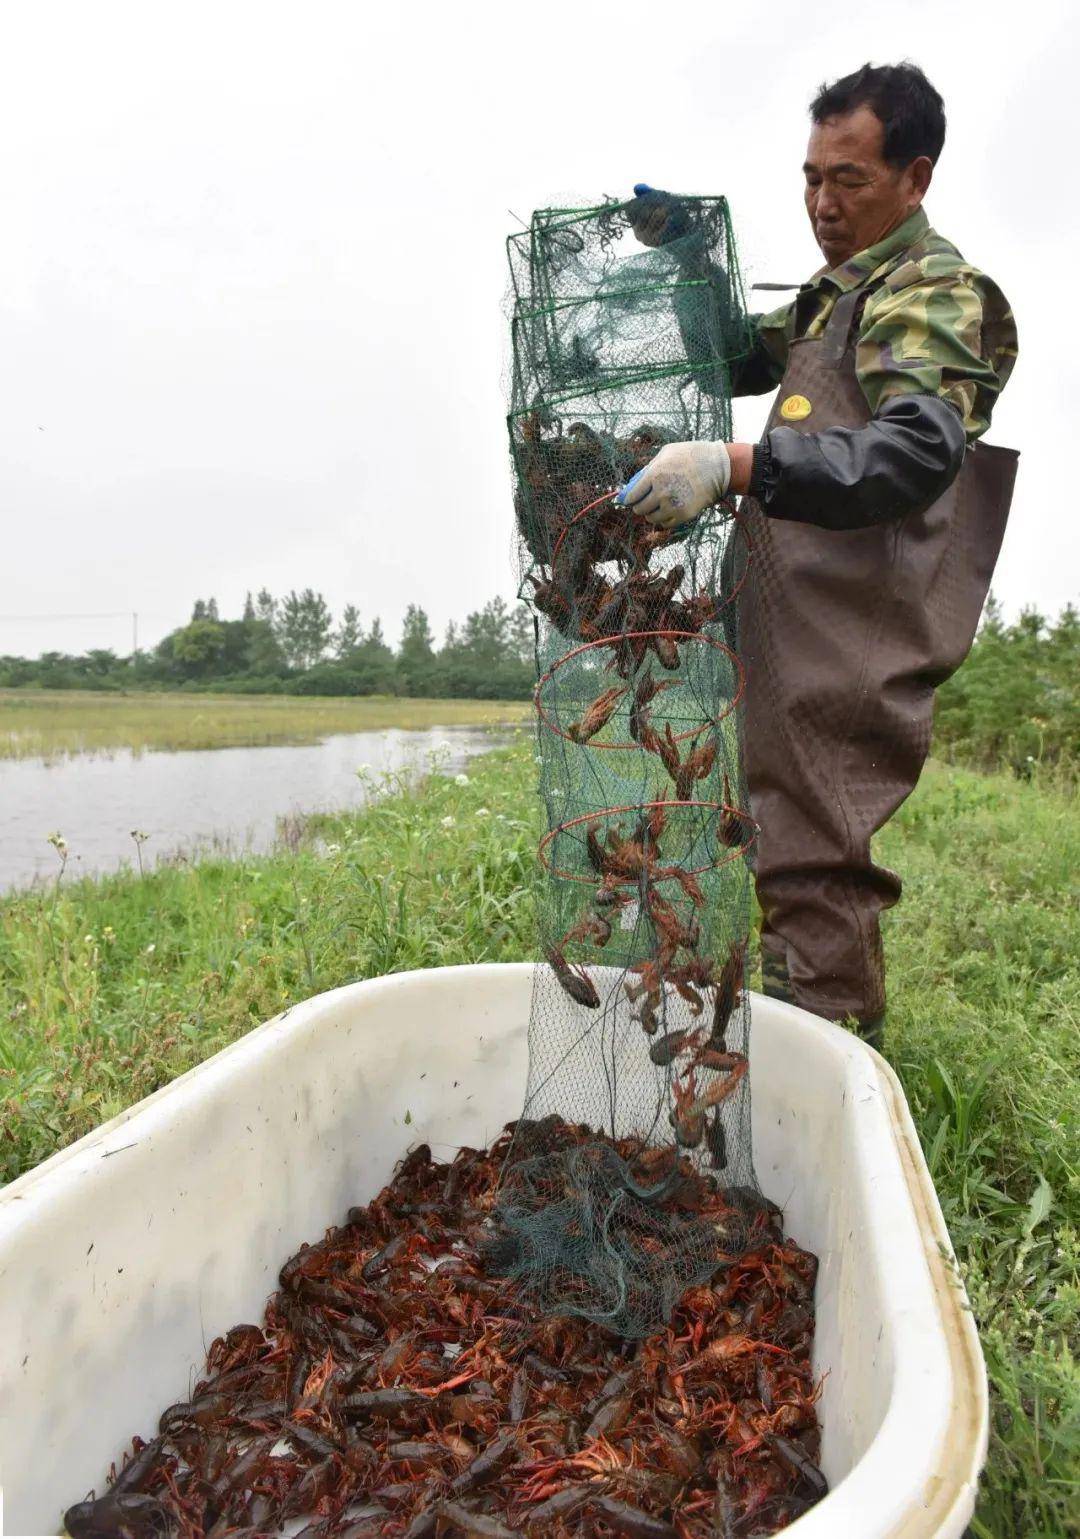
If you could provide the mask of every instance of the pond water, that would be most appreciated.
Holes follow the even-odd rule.
[[[23,888],[55,877],[60,862],[47,837],[56,830],[69,846],[66,879],[111,871],[137,861],[132,829],[148,835],[141,854],[145,867],[181,852],[188,855],[210,848],[232,854],[269,849],[279,836],[279,820],[296,815],[360,805],[372,795],[370,779],[356,773],[364,765],[377,777],[390,770],[417,776],[428,769],[434,753],[441,773],[459,773],[468,759],[506,739],[499,729],[450,727],[418,731],[396,729],[331,736],[318,744],[133,754],[128,750],[50,762],[35,759],[0,761],[0,892]]]

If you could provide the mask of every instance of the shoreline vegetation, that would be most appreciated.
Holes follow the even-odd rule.
[[[53,751],[32,733],[52,727],[57,753],[127,746],[134,749],[232,746],[311,741],[322,732],[293,736],[281,727],[287,715],[312,723],[324,707],[333,718],[350,721],[348,701],[371,702],[371,726],[406,725],[415,702],[418,725],[521,720],[535,685],[532,620],[523,603],[510,608],[498,598],[449,629],[437,648],[424,610],[410,605],[396,651],[386,643],[378,618],[365,630],[354,607],[348,605],[336,629],[323,596],[307,589],[278,601],[264,590],[246,602],[241,620],[221,620],[214,600],[197,601],[190,623],[167,636],[151,651],[124,657],[102,650],[75,656],[48,652],[36,660],[0,655],[0,758]],[[1052,620],[1029,608],[1008,625],[992,596],[968,660],[935,694],[934,750],[946,758],[985,770],[1008,767],[1025,776],[1037,766],[1080,766],[1080,611],[1069,604]],[[191,739],[177,727],[145,742],[140,711],[160,724],[169,708],[172,701],[177,723],[208,722]],[[503,702],[512,714],[487,716],[422,713],[434,700],[476,711],[478,701]],[[277,725],[269,737],[244,708],[246,698]],[[64,713],[75,727],[81,709],[91,720],[82,733],[64,731]],[[236,736],[234,721],[244,721],[251,736]],[[401,719],[390,710],[393,700],[401,701]]]
[[[885,919],[890,988],[887,1054],[902,1079],[957,1252],[980,1331],[992,1386],[991,1452],[971,1532],[979,1539],[1072,1535],[1080,1487],[1080,1189],[1075,1146],[1080,1117],[1080,804],[1069,776],[1037,768],[1026,777],[935,763],[878,842],[879,856],[904,875],[905,898]],[[527,734],[473,762],[466,776],[434,775],[418,788],[390,783],[384,796],[357,811],[309,819],[301,836],[269,854],[66,882],[0,902],[0,1182],[11,1179],[297,1000],[358,978],[413,968],[528,958],[534,951],[537,811],[532,743]]]
[[[206,694],[175,691],[137,692],[0,689],[0,760],[38,758],[49,760],[84,753],[173,751],[315,743],[330,735],[398,729],[405,730],[466,726],[490,727],[518,725],[531,715],[531,704],[523,701],[385,696],[358,697]]]

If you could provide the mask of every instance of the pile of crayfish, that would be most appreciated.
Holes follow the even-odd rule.
[[[774,1208],[762,1203],[747,1251],[683,1296],[664,1332],[628,1342],[581,1318],[549,1318],[484,1266],[498,1176],[515,1128],[512,1123],[489,1151],[462,1148],[450,1164],[435,1162],[426,1144],[409,1153],[379,1196],[285,1263],[261,1325],[241,1324],[213,1342],[191,1399],[166,1409],[151,1442],[139,1439],[104,1495],[69,1508],[64,1521],[74,1539],[254,1539],[306,1519],[301,1539],[699,1539],[774,1534],[824,1495],[811,1363],[816,1258],[783,1237]],[[723,1217],[724,1194],[682,1157],[701,1214]],[[565,1136],[595,1141],[596,1133],[563,1125]]]

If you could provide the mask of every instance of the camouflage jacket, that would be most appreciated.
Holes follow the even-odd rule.
[[[907,394],[934,394],[949,402],[961,415],[968,443],[987,431],[995,401],[1008,379],[1017,355],[1017,335],[1012,310],[998,286],[933,230],[921,208],[890,235],[835,269],[821,271],[800,288],[797,300],[770,313],[751,316],[752,348],[733,368],[733,394],[760,394],[777,387],[784,373],[790,340],[795,336],[819,336],[838,295],[860,286],[868,290],[856,348],[856,373],[872,413],[891,397]]]

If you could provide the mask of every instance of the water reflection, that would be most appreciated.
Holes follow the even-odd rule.
[[[442,771],[457,773],[471,756],[492,747],[507,735],[495,729],[454,727],[415,731],[397,729],[333,736],[313,745],[144,753],[116,752],[108,757],[82,756],[55,762],[32,760],[0,761],[0,891],[11,891],[54,876],[60,863],[47,835],[58,830],[69,845],[69,877],[111,871],[136,859],[131,831],[138,828],[150,836],[142,848],[143,865],[201,847],[224,846],[231,852],[268,850],[277,836],[279,819],[320,810],[336,810],[361,804],[371,793],[355,772],[366,764],[376,777],[387,771],[422,774],[435,752]]]

